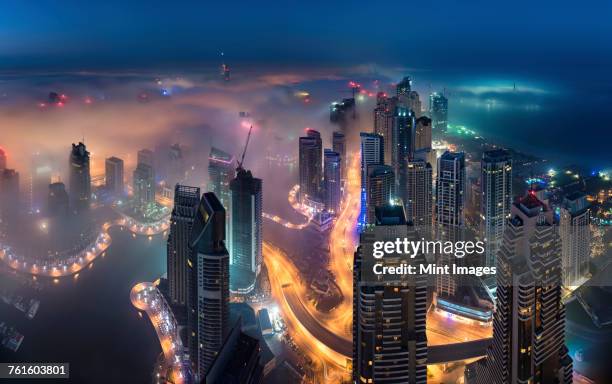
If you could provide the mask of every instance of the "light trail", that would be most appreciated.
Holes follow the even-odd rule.
[[[165,373],[165,381],[170,383],[181,384],[190,382],[191,372],[183,352],[184,351],[181,339],[179,335],[176,321],[172,311],[162,294],[153,283],[145,282],[134,285],[130,293],[130,298],[132,305],[141,311],[146,312],[157,334],[164,357],[165,368],[161,371]]]

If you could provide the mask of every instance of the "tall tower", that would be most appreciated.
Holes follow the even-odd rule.
[[[5,152],[1,147],[0,150],[0,171],[4,170],[7,166],[7,157]]]
[[[392,164],[393,142],[393,133],[394,111],[398,101],[397,97],[388,98],[384,92],[379,92],[377,95],[377,103],[374,112],[374,133],[381,135],[384,139],[384,164],[390,165]]]
[[[589,264],[591,243],[590,226],[590,209],[585,195],[579,192],[575,192],[565,197],[560,212],[560,217],[559,226],[562,245],[562,269],[563,273],[562,277],[563,285],[569,287],[580,285],[587,276],[589,270],[588,266]]]
[[[432,150],[432,123],[431,119],[426,116],[422,116],[416,119],[415,144],[415,151]]]
[[[432,168],[430,164],[421,160],[415,160],[407,164],[407,198],[405,202],[406,214],[407,220],[417,227],[422,228],[429,235],[429,229],[432,224]]]
[[[19,209],[20,203],[19,173],[13,169],[4,168],[6,169],[0,170],[0,225],[4,227],[15,219]],[[2,228],[1,229],[6,230],[6,228]]]
[[[138,208],[142,210],[149,204],[155,202],[155,191],[154,172],[152,167],[145,163],[139,163],[133,173],[133,190],[134,200]]]
[[[427,298],[427,278],[423,275],[384,275],[384,277],[372,274],[373,264],[379,263],[385,266],[394,267],[404,262],[412,264],[424,261],[422,255],[417,255],[416,259],[408,260],[409,256],[386,255],[381,259],[373,259],[373,243],[377,241],[394,241],[398,238],[405,238],[415,241],[421,237],[411,225],[406,224],[402,206],[386,206],[376,208],[376,225],[366,227],[360,236],[360,244],[354,256],[353,281],[353,365],[352,378],[354,383],[398,383],[425,384],[427,380],[427,347],[426,324]]]
[[[199,379],[204,378],[207,372],[221,348],[229,332],[229,284],[230,280],[229,261],[229,255],[224,243],[225,235],[225,210],[214,193],[205,193],[201,198],[193,226],[190,242],[191,253],[188,262],[189,273],[188,310],[189,346],[190,358],[194,367],[194,371]]]
[[[437,238],[441,241],[459,241],[463,239],[464,221],[465,173],[465,157],[463,152],[456,153],[447,151],[438,159],[438,166],[436,186],[435,230]],[[437,274],[436,278],[437,294],[445,297],[454,295],[457,288],[457,282],[455,276],[448,274]],[[454,255],[444,254],[438,255],[437,263],[441,265],[451,265],[455,260]]]
[[[366,168],[368,172],[366,182],[366,223],[371,224],[375,224],[375,211],[377,207],[381,207],[389,205],[393,194],[395,180],[393,170],[391,166],[382,164],[370,165]]]
[[[324,178],[325,206],[328,211],[338,214],[342,195],[341,188],[341,156],[336,152],[329,149],[325,149],[324,154]]]
[[[70,176],[69,179],[70,186],[69,190],[72,206],[76,212],[88,210],[91,196],[90,160],[89,154],[84,143],[80,142],[77,144],[72,144],[72,148],[69,161]]]
[[[500,245],[507,220],[510,216],[510,210],[512,195],[512,159],[509,152],[501,149],[484,151],[481,162],[481,178],[480,182],[482,193],[482,198],[480,206],[481,210],[481,222],[483,227],[482,231],[485,245],[485,258],[486,266],[491,267],[496,265],[495,258]]]
[[[414,158],[415,138],[415,120],[413,112],[409,110],[406,106],[400,105],[395,107],[394,117],[393,134],[392,143],[393,141],[393,159],[392,163],[396,177],[396,194],[404,203],[407,198],[407,178],[406,180],[407,163]]]
[[[315,130],[307,129],[307,136],[299,138],[299,169],[300,201],[303,202],[307,199],[319,201],[321,197],[322,168],[322,159],[323,153],[322,140],[319,132]]]
[[[432,122],[433,129],[439,132],[446,132],[448,125],[448,99],[444,95],[440,93],[435,92],[430,95],[430,111]]]
[[[235,177],[234,162],[234,157],[231,155],[215,147],[211,147],[209,158],[208,172],[209,176],[209,185],[208,189],[218,197],[224,207],[229,211],[231,201],[230,182]]]
[[[511,206],[511,218],[507,224],[497,260],[497,301],[493,324],[493,341],[486,358],[478,361],[472,366],[476,383],[512,384],[517,383],[556,383],[567,384],[572,383],[572,362],[565,344],[565,308],[561,294],[561,246],[549,207],[531,192]]]
[[[171,223],[167,243],[167,272],[169,291],[170,304],[184,306],[187,304],[188,276],[189,271],[187,262],[190,255],[189,242],[200,199],[200,188],[176,184],[174,194],[174,204],[171,216]]]
[[[368,167],[372,165],[380,165],[384,164],[384,139],[380,134],[360,132],[361,152],[361,212],[359,221],[362,225],[366,223],[367,199],[367,183]]]
[[[50,217],[64,217],[68,215],[70,210],[69,207],[69,197],[64,184],[65,183],[57,182],[49,185],[49,190],[47,206],[47,212]]]
[[[110,157],[105,160],[105,185],[108,191],[116,195],[120,195],[124,193],[124,164],[123,160],[116,157]]]
[[[231,291],[244,294],[251,292],[254,289],[257,277],[260,271],[262,262],[262,180],[254,177],[251,172],[239,166],[237,170],[236,178],[230,182],[232,200],[231,204],[232,208],[230,225],[232,242],[231,265],[232,270]]]
[[[340,164],[340,178],[345,180],[346,176],[347,159],[346,146],[346,138],[344,133],[338,131],[334,131],[332,137],[332,150],[339,154],[341,163]]]

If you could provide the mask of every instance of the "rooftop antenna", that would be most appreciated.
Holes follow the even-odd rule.
[[[251,125],[248,133],[246,142],[240,161],[237,162],[237,171],[239,171],[243,169],[243,164],[246,153],[250,139],[252,131],[252,125]]]

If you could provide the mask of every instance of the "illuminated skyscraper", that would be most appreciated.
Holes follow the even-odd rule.
[[[188,276],[189,271],[187,263],[190,253],[189,242],[200,199],[200,189],[196,187],[185,186],[176,184],[174,194],[174,204],[170,221],[170,228],[167,243],[167,271],[169,300],[172,305],[186,306],[187,302]]]
[[[434,92],[430,96],[430,114],[431,116],[433,129],[439,132],[446,132],[448,125],[448,99],[442,94]]]
[[[321,185],[323,177],[322,159],[323,155],[322,139],[319,132],[315,130],[307,129],[307,136],[299,138],[299,169],[300,201],[303,202],[308,199],[317,201],[321,201]]]
[[[392,165],[393,143],[393,133],[394,111],[398,101],[397,97],[388,98],[386,94],[380,91],[377,95],[377,102],[376,107],[374,110],[374,133],[381,135],[384,139],[384,163],[388,165]]]
[[[395,180],[392,167],[388,165],[381,164],[367,165],[366,194],[366,221],[369,225],[375,223],[375,211],[376,207],[382,207],[390,204],[393,194]]]
[[[382,278],[372,273],[374,263],[379,263],[391,267],[398,266],[403,260],[395,255],[386,255],[381,259],[373,259],[373,243],[377,241],[394,241],[399,238],[415,241],[421,238],[414,228],[407,224],[401,206],[385,206],[376,209],[376,225],[366,227],[360,236],[360,244],[354,256],[353,281],[353,350],[352,383],[426,384],[427,380],[427,346],[426,323],[427,301],[427,280],[425,275],[386,275]],[[414,259],[410,260],[411,264],[424,262],[421,254]]]
[[[565,307],[561,293],[562,274],[561,255],[561,243],[553,224],[552,211],[531,192],[526,196],[512,205],[510,219],[506,226],[502,243],[497,258],[497,301],[493,324],[493,341],[487,352],[487,357],[472,364],[468,368],[472,378],[468,383],[491,384],[535,383],[540,384],[554,383],[567,384],[572,383],[572,360],[565,345]]]
[[[486,266],[492,267],[496,265],[495,258],[500,245],[507,220],[510,216],[510,209],[512,197],[512,159],[509,152],[501,149],[484,151],[481,162],[481,173],[480,184],[482,193],[482,197],[480,205],[481,211],[481,221],[485,247],[485,260]]]
[[[230,206],[231,201],[230,182],[234,178],[235,172],[234,157],[231,155],[215,147],[211,147],[209,158],[208,172],[209,176],[209,184],[208,189],[216,195],[228,212],[231,211]]]
[[[466,175],[465,164],[465,157],[463,152],[456,153],[447,151],[438,159],[436,186],[435,226],[436,236],[440,241],[459,241],[463,240],[464,220],[464,197]],[[455,294],[457,287],[457,282],[455,276],[448,274],[437,274],[436,279],[436,291],[439,296],[451,296]],[[443,253],[437,256],[439,265],[449,265],[456,261],[453,255]]]
[[[261,269],[262,259],[262,219],[263,215],[262,204],[262,180],[254,177],[251,172],[239,167],[235,179],[231,181],[230,186],[232,201],[231,221],[230,225],[232,242],[231,253],[231,266],[232,270],[231,291],[243,294],[251,292],[255,286],[257,277]]]
[[[189,274],[188,309],[189,353],[196,374],[199,379],[203,379],[220,351],[229,332],[229,285],[230,281],[229,260],[229,255],[224,243],[225,235],[225,210],[214,193],[205,193],[201,198],[193,226],[190,242],[191,253],[188,262]]]
[[[139,163],[133,173],[133,195],[136,206],[143,210],[148,204],[155,202],[155,191],[154,172],[152,167],[145,163]]]
[[[409,76],[405,76],[396,86],[396,94],[398,98],[405,97],[407,97],[411,91],[412,83],[411,77]]]
[[[116,195],[120,195],[124,193],[124,164],[123,160],[116,157],[111,157],[106,159],[105,164],[105,185],[109,192]]]
[[[407,183],[406,174],[408,161],[414,159],[415,137],[415,121],[414,114],[406,107],[402,105],[395,106],[394,116],[393,135],[392,141],[393,143],[392,164],[396,178],[396,189],[395,193],[404,203],[407,199]]]
[[[373,133],[360,132],[361,152],[361,210],[359,223],[366,224],[367,204],[367,177],[368,167],[372,165],[380,165],[384,164],[384,138],[380,135]]]
[[[346,138],[344,133],[336,131],[334,131],[332,138],[332,150],[339,154],[341,167],[340,168],[340,178],[345,180],[346,176],[346,169],[348,158],[347,160],[346,145]]]
[[[580,285],[587,276],[589,269],[589,265],[591,244],[590,223],[590,212],[589,205],[584,194],[579,192],[575,192],[565,197],[560,212],[559,229],[562,245],[562,269],[563,273],[562,277],[563,285],[569,287]]]
[[[49,185],[49,193],[48,197],[47,212],[50,217],[66,216],[69,214],[69,197],[64,184],[65,183],[57,182]]]
[[[91,194],[90,160],[89,154],[84,143],[80,142],[77,144],[72,144],[72,148],[69,161],[70,176],[69,179],[70,186],[69,191],[71,201],[72,209],[77,212],[89,209]]]
[[[324,154],[324,178],[325,206],[327,210],[334,213],[338,213],[342,196],[340,175],[341,165],[341,158],[339,154],[329,149],[325,149]]]
[[[406,216],[407,220],[415,226],[422,227],[426,234],[429,234],[429,226],[431,228],[433,211],[432,208],[432,168],[430,164],[424,161],[418,160],[407,163],[407,198],[405,202]]]

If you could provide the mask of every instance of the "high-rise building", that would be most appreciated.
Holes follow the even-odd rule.
[[[194,372],[199,380],[203,379],[220,351],[229,332],[229,284],[230,280],[229,255],[224,243],[225,237],[225,210],[214,193],[204,193],[200,201],[193,227],[190,242],[190,257],[187,263],[189,271],[188,308],[188,333],[190,358],[194,368]]]
[[[410,76],[405,76],[396,86],[396,96],[401,97],[407,97],[411,91],[412,84],[412,80]]]
[[[108,191],[114,194],[119,195],[124,194],[124,164],[123,160],[116,157],[111,157],[106,159],[105,164],[105,184]]]
[[[416,119],[415,144],[415,151],[431,150],[432,146],[432,124],[431,119],[426,116],[422,116]]]
[[[591,244],[590,223],[590,212],[589,205],[584,194],[579,192],[568,194],[564,199],[560,210],[559,229],[562,245],[562,277],[563,285],[567,287],[573,287],[581,284],[585,279],[589,271],[589,265]]]
[[[395,241],[398,237],[416,241],[421,238],[413,226],[407,225],[402,206],[385,206],[376,209],[376,225],[366,227],[360,236],[360,244],[354,256],[353,281],[353,352],[352,381],[356,383],[425,384],[427,380],[427,347],[426,324],[427,300],[427,278],[423,275],[386,275],[381,281],[380,276],[372,274],[373,263],[380,263],[390,267],[398,266],[402,261],[412,264],[424,261],[421,254],[409,261],[395,255],[385,256],[381,259],[373,259],[373,243],[377,241]]]
[[[136,206],[143,210],[148,204],[155,202],[155,191],[154,172],[152,167],[145,163],[139,163],[133,173],[133,193]]]
[[[447,151],[438,159],[436,186],[435,216],[435,229],[437,239],[441,241],[459,241],[463,239],[464,221],[464,205],[465,177],[466,173],[465,166],[465,157],[463,152],[456,153]],[[436,291],[439,296],[453,296],[457,288],[457,282],[455,276],[451,274],[437,274],[436,279]],[[455,260],[453,255],[443,253],[437,256],[439,265],[451,265]]]
[[[340,205],[342,195],[341,186],[341,156],[336,152],[329,149],[325,149],[324,154],[324,178],[325,206],[328,211],[334,213],[339,213]]]
[[[432,224],[432,217],[433,213],[432,206],[432,169],[431,164],[421,160],[416,160],[407,163],[407,197],[405,202],[406,216],[407,220],[415,226],[422,228],[429,235],[429,228]]]
[[[330,106],[330,122],[340,125],[341,130],[345,131],[346,130],[351,119],[355,119],[356,115],[355,102],[355,98],[345,98],[340,102],[333,102]]]
[[[67,216],[69,213],[69,196],[66,190],[64,183],[59,182],[49,184],[49,189],[47,209],[48,215],[52,217]]]
[[[318,201],[321,199],[321,184],[323,176],[322,161],[323,151],[321,135],[317,130],[307,129],[307,136],[299,137],[299,178],[300,192],[299,190],[300,201],[303,202],[308,199]]]
[[[380,165],[384,164],[384,139],[380,134],[362,132],[360,133],[361,151],[361,210],[359,223],[366,224],[367,202],[367,177],[368,167],[372,165]]]
[[[235,173],[234,164],[234,157],[230,154],[223,151],[215,147],[211,147],[209,158],[208,172],[209,176],[209,190],[217,195],[219,199],[228,212],[230,211],[229,207],[231,202],[230,181],[234,178]]]
[[[572,384],[572,360],[565,345],[565,306],[562,299],[561,284],[562,280],[561,243],[553,223],[552,211],[530,191],[526,196],[513,204],[511,208],[511,218],[507,223],[501,247],[497,256],[497,301],[493,324],[493,341],[487,352],[487,357],[476,362],[469,367],[472,382],[481,384],[548,383]]]
[[[377,207],[381,207],[389,205],[393,195],[395,179],[392,167],[388,165],[380,164],[367,165],[366,194],[366,223],[371,224],[375,223],[375,211]]]
[[[250,171],[239,167],[235,179],[231,181],[230,186],[232,201],[231,221],[230,223],[232,244],[231,251],[231,266],[232,270],[231,291],[243,294],[251,292],[255,287],[256,279],[260,272],[262,261],[262,180],[254,177]]]
[[[435,92],[430,95],[430,114],[431,116],[433,129],[439,132],[446,132],[448,125],[448,99],[444,95],[440,93]]]
[[[72,148],[69,161],[70,176],[69,179],[70,186],[69,190],[71,201],[72,209],[78,212],[89,209],[91,194],[90,155],[84,143],[80,142],[77,144],[72,144]]]
[[[6,169],[0,170],[0,217],[2,224],[6,224],[16,217],[18,211],[20,199],[19,177],[19,173],[12,169]]]
[[[149,149],[143,149],[138,151],[137,156],[137,164],[145,164],[153,168],[155,167],[155,160],[153,151]]]
[[[38,152],[31,155],[30,171],[28,183],[28,195],[29,210],[31,214],[35,214],[41,212],[47,203],[48,189],[49,184],[52,183],[52,176],[53,170],[51,166],[54,163],[52,159]]]
[[[1,147],[0,150],[0,171],[4,170],[7,166],[7,157],[5,152]]]
[[[407,181],[406,177],[407,163],[414,158],[415,138],[415,121],[414,114],[406,107],[402,105],[395,106],[394,114],[393,137],[393,144],[392,163],[396,177],[396,196],[405,202],[407,198]]]
[[[508,151],[500,149],[484,151],[481,162],[481,170],[480,185],[482,196],[480,205],[483,240],[485,245],[485,266],[492,267],[496,265],[495,258],[500,245],[507,220],[510,216],[510,208],[512,200],[512,158]]]
[[[374,133],[381,135],[384,139],[384,163],[388,165],[392,165],[393,143],[393,133],[394,113],[395,107],[398,103],[397,97],[388,98],[384,92],[379,92],[377,95],[377,102],[376,107],[374,110]]]
[[[334,131],[332,135],[332,150],[339,154],[341,163],[340,170],[340,178],[345,180],[346,176],[346,170],[348,159],[347,160],[346,143],[346,138],[344,133],[336,131]]]
[[[174,194],[174,204],[170,221],[170,228],[167,243],[167,268],[168,290],[169,301],[173,305],[185,306],[187,302],[188,278],[189,269],[187,263],[190,253],[189,242],[200,199],[200,188],[176,184]]]

